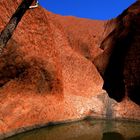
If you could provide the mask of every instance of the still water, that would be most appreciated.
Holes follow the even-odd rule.
[[[61,125],[51,126],[44,128],[38,129],[24,133],[17,135],[7,139],[5,140],[140,140],[140,123],[134,122],[113,121],[97,120],[84,120],[86,121],[75,122],[77,123],[72,123]]]

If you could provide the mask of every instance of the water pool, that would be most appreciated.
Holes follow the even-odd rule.
[[[19,134],[15,136],[5,139],[8,140],[140,140],[140,123],[134,122],[119,121],[99,120],[86,120],[82,121],[73,123],[66,124],[53,126],[49,126],[45,128],[38,129],[24,133]]]

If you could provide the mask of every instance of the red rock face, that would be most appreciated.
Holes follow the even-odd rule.
[[[45,125],[49,122],[52,122],[81,119],[89,115],[94,117],[103,118],[119,118],[136,120],[140,120],[140,109],[138,105],[126,98],[119,103],[108,97],[108,94],[102,89],[104,81],[92,61],[98,56],[102,55],[102,52],[106,51],[106,48],[99,48],[101,42],[116,26],[113,21],[111,28],[104,26],[109,24],[109,22],[87,20],[85,19],[77,19],[73,17],[62,17],[49,12],[40,7],[39,8],[28,10],[24,15],[13,34],[0,58],[0,136],[10,135]],[[1,0],[0,3],[0,15],[0,31],[2,31],[17,8],[21,1],[22,0]],[[128,55],[128,60],[135,53]],[[94,29],[96,24],[96,30]],[[101,36],[103,33],[103,39]]]
[[[67,17],[53,14],[54,13],[50,13],[50,17],[51,15],[53,22],[54,20],[58,27],[63,27],[64,32],[69,42],[69,44],[73,50],[80,54],[86,58],[92,61],[95,57],[99,55],[102,51],[99,47],[102,40],[102,36],[104,32],[104,26],[106,25],[106,21],[100,21],[87,19],[79,18],[74,17],[70,16]]]
[[[139,69],[140,61],[140,52],[139,41],[140,33],[139,29],[140,23],[140,11],[139,7],[140,5],[140,1],[138,1],[126,10],[114,21],[113,22],[115,23],[115,27],[110,34],[106,37],[100,47],[105,49],[106,50],[102,54],[95,59],[95,63],[102,74],[104,78],[104,89],[109,93],[110,97],[114,98],[118,101],[122,101],[124,97],[128,97],[135,102],[135,103],[140,104],[140,97],[139,93],[140,93],[139,89],[140,85],[140,67]],[[102,65],[100,65],[102,60],[104,60],[103,61]]]

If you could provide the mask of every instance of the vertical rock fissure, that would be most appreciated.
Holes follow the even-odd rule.
[[[1,55],[3,51],[3,47],[4,49],[6,45],[9,40],[13,34],[13,33],[17,26],[20,21],[25,13],[29,7],[33,2],[35,0],[23,0],[19,6],[16,11],[12,16],[10,20],[3,30],[0,35],[0,55]]]
[[[140,79],[140,71],[139,67],[140,61],[140,48],[139,46],[140,32],[139,28],[140,24],[140,11],[139,9],[140,5],[140,1],[135,2],[130,8],[126,9],[115,21],[114,29],[108,34],[106,38],[102,41],[101,46],[104,50],[102,54],[98,56],[94,59],[94,63],[103,78],[104,82],[103,87],[107,92],[109,96],[119,102],[120,102],[126,97],[128,97],[133,101],[138,104],[140,104]]]

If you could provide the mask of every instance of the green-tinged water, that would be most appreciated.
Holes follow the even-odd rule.
[[[38,129],[28,132],[17,135],[7,139],[8,140],[140,140],[140,123],[134,122],[113,121],[97,120],[85,120],[87,121],[75,122],[77,123],[72,123],[61,125],[51,126],[44,128]]]

